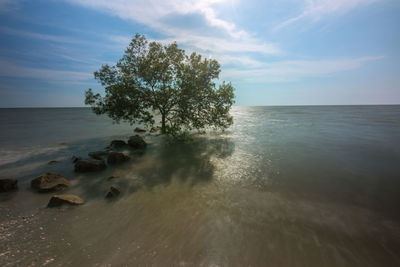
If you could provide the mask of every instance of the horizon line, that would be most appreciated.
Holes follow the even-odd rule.
[[[281,105],[234,105],[231,107],[287,107],[308,106],[393,106],[400,105],[400,103],[396,103],[398,104],[307,104]],[[36,108],[40,109],[41,108],[46,109],[50,109],[55,108],[53,109],[60,108],[90,108],[92,107],[84,106],[60,106],[56,107],[40,106],[25,106],[27,107],[21,106],[17,106],[15,107],[0,107],[0,109],[32,109]]]

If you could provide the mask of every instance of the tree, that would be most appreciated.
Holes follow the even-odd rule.
[[[216,88],[215,80],[219,78],[220,66],[216,60],[203,59],[201,55],[193,53],[189,56],[185,54],[185,50],[179,49],[176,42],[166,45],[156,42],[148,42],[144,36],[137,34],[130,43],[123,56],[115,66],[102,65],[99,71],[94,72],[94,76],[105,88],[105,97],[93,93],[92,89],[88,89],[85,93],[85,104],[90,105],[96,114],[106,114],[116,122],[125,121],[132,123],[142,123],[153,126],[155,122],[155,116],[161,118],[161,133],[166,134],[176,135],[185,131],[196,129],[203,130],[208,127],[224,129],[232,124],[233,120],[229,113],[230,108],[234,102],[234,89],[230,83],[223,82]]]

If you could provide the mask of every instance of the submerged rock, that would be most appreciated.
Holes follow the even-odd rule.
[[[160,126],[154,126],[156,127],[152,127],[150,130],[151,134],[152,133],[156,132],[162,129],[161,128]]]
[[[102,158],[101,160],[95,159],[80,159],[75,162],[75,172],[90,172],[99,171],[105,169],[106,167],[105,161]]]
[[[125,141],[121,140],[112,140],[110,144],[110,147],[115,148],[120,148],[125,146],[128,144]]]
[[[120,191],[116,188],[112,186],[111,186],[108,192],[105,197],[106,198],[112,198],[117,197],[120,193]]]
[[[146,148],[147,144],[143,139],[143,138],[138,135],[134,135],[136,136],[131,136],[128,141],[129,146],[135,149],[142,149]]]
[[[124,162],[129,160],[130,158],[130,157],[122,153],[118,152],[110,152],[108,155],[107,162],[110,164],[115,164]]]
[[[0,179],[0,192],[5,192],[12,191],[18,189],[18,181],[17,179],[3,178],[5,179]]]
[[[38,190],[40,192],[47,192],[56,191],[69,187],[70,184],[68,180],[64,177],[58,174],[54,173],[46,173],[36,178],[31,181],[31,187]]]
[[[145,132],[147,131],[143,128],[136,127],[134,130],[134,132]]]
[[[69,194],[65,194],[61,195],[54,195],[50,200],[47,206],[48,207],[58,207],[64,204],[75,205],[80,205],[84,204],[84,200],[79,197],[75,195]]]
[[[114,179],[118,178],[118,176],[117,176],[111,175],[113,176],[109,176],[107,179],[108,181]]]
[[[105,157],[108,156],[109,152],[110,151],[96,151],[92,152],[89,152],[88,155],[93,158],[98,160],[102,160],[103,158],[101,157]]]
[[[78,162],[76,161],[83,159],[80,157],[72,156],[72,158],[71,158],[73,162],[74,163]]]
[[[50,165],[57,163],[60,163],[60,161],[58,160],[52,160],[47,163]]]

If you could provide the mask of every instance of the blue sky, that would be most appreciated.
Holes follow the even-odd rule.
[[[208,57],[217,59],[222,65],[221,79],[231,81],[236,89],[236,105],[314,105],[337,104],[400,104],[400,0],[283,0],[279,1],[201,0],[178,1],[174,0],[131,0],[34,0],[0,0],[0,107],[43,107],[83,106],[84,92],[88,87],[102,93],[102,88],[93,78],[93,72],[105,63],[113,64],[120,58],[131,37],[138,33],[146,35],[148,39],[167,43],[175,40],[188,52],[196,51]]]

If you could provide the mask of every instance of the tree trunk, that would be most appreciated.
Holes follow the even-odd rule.
[[[165,114],[162,114],[162,120],[161,133],[164,134],[166,133],[166,127]]]

